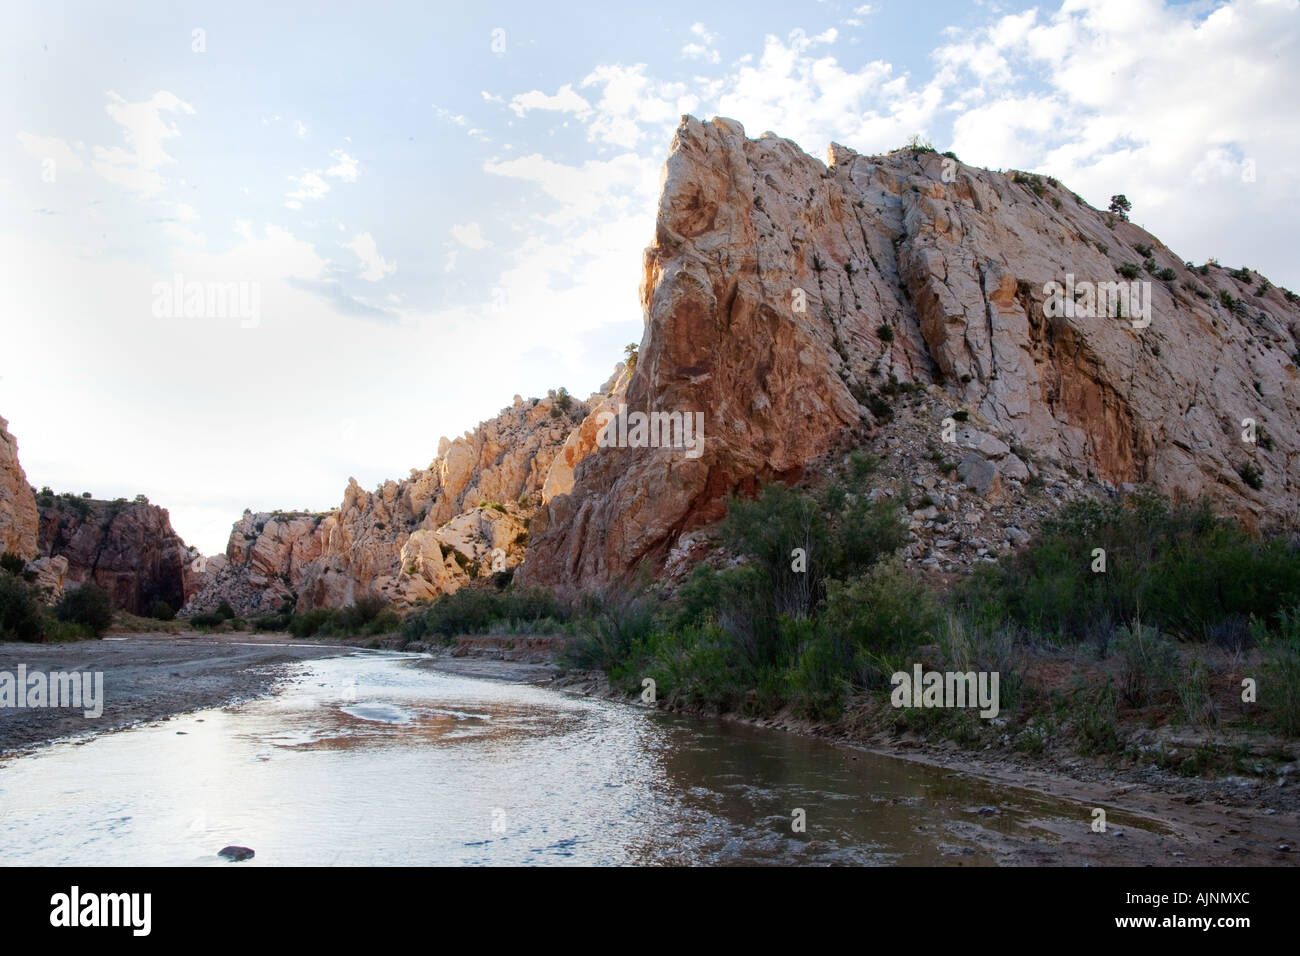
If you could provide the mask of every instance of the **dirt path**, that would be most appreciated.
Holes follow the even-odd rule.
[[[216,635],[123,634],[96,641],[48,644],[0,643],[0,672],[17,674],[20,663],[30,672],[103,672],[103,714],[97,718],[86,718],[80,709],[0,707],[0,755],[12,756],[34,746],[69,736],[106,732],[183,713],[222,705],[268,693],[277,681],[290,675],[300,661],[357,652],[352,647],[288,641],[284,635]]]

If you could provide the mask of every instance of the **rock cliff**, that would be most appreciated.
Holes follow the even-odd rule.
[[[180,609],[198,585],[192,564],[197,556],[172,529],[167,510],[143,501],[106,501],[74,496],[42,494],[39,498],[39,551],[42,560],[33,564],[42,587],[53,598],[65,585],[78,585],[92,581],[107,591],[116,607],[135,614],[148,614],[156,601],[165,601],[174,609]]]
[[[18,457],[17,441],[7,430],[8,421],[0,417],[0,553],[13,553],[27,560],[37,555],[38,515],[34,496]]]
[[[859,444],[885,453],[934,442],[933,456],[953,458],[952,483],[929,464],[931,489],[941,481],[983,500],[1020,500],[1034,486],[1112,489],[1148,482],[1177,499],[1207,495],[1251,524],[1295,526],[1300,520],[1300,307],[1296,296],[1248,270],[1187,263],[1137,225],[1091,207],[1051,178],[973,168],[930,150],[909,148],[871,157],[833,143],[825,165],[771,132],[750,140],[736,121],[682,118],[667,158],[654,240],[646,253],[642,294],[646,328],[624,399],[631,412],[703,413],[706,440],[698,458],[665,444],[604,448],[582,441],[567,493],[556,487],[532,520],[528,553],[517,580],[575,587],[601,586],[681,556],[695,530],[721,517],[723,496],[769,479],[796,480],[819,458]],[[922,396],[910,436],[881,441],[901,396]],[[958,494],[940,495],[945,513],[961,512]]]
[[[350,478],[339,509],[323,514],[246,513],[233,527],[225,555],[208,561],[202,588],[185,609],[186,613],[211,609],[224,599],[241,615],[274,613],[289,605],[298,610],[349,605],[362,596],[375,595],[403,607],[456,590],[470,581],[514,568],[523,560],[527,522],[542,499],[552,468],[574,429],[589,416],[590,406],[561,392],[539,399],[516,399],[497,416],[454,440],[443,438],[430,468],[412,470],[408,479],[387,481],[369,492]],[[558,473],[550,487],[567,485]]]

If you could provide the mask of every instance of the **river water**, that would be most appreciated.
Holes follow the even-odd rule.
[[[304,663],[304,674],[271,697],[85,740],[59,743],[0,767],[0,861],[28,865],[227,865],[215,852],[229,843],[252,847],[257,855],[248,865],[525,864],[990,864],[997,835],[1049,817],[1084,822],[1087,809],[896,759],[774,731],[679,717],[645,708],[569,696],[539,687],[451,676],[413,665],[412,655],[368,653]],[[795,831],[801,810],[806,830]]]

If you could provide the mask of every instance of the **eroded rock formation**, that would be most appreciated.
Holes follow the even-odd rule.
[[[1297,524],[1300,475],[1300,310],[1295,297],[1254,273],[1188,265],[1140,227],[1094,209],[1052,179],[973,168],[931,151],[908,149],[871,157],[832,144],[828,167],[772,133],[750,140],[736,121],[682,118],[667,160],[654,240],[645,257],[645,335],[625,394],[628,407],[645,412],[703,412],[707,426],[704,455],[693,459],[672,447],[581,448],[568,493],[558,486],[532,521],[527,557],[517,580],[588,588],[624,579],[644,563],[658,569],[697,528],[721,517],[723,496],[766,479],[794,480],[817,457],[875,438],[900,388],[920,387],[968,415],[975,430],[953,448],[964,486],[992,499],[1020,488],[1036,471],[1012,447],[1025,447],[1052,469],[1109,487],[1149,482],[1176,499],[1208,495],[1250,523]],[[1048,302],[1047,283],[1112,283],[1131,280],[1149,283],[1149,326],[1133,310],[1092,316],[1086,296],[1064,314]],[[1256,441],[1242,438],[1252,420]]]
[[[156,601],[165,601],[175,610],[182,606],[198,584],[191,565],[196,555],[171,527],[168,510],[145,502],[107,501],[67,495],[45,495],[39,499],[39,552],[44,561],[34,568],[46,593],[92,581],[107,591],[116,607],[135,614],[148,614]]]
[[[368,492],[350,478],[339,509],[324,514],[245,514],[233,529],[224,558],[210,559],[204,585],[185,611],[209,610],[225,599],[241,614],[276,613],[288,604],[301,611],[320,606],[345,606],[366,595],[380,596],[401,607],[454,591],[472,580],[515,567],[523,560],[529,518],[540,503],[553,465],[576,426],[589,416],[590,405],[561,393],[527,401],[517,396],[512,406],[464,436],[440,441],[437,457],[428,469],[413,469],[408,480],[388,481]]]
[[[18,457],[17,441],[7,430],[8,422],[0,416],[0,553],[11,553],[28,560],[37,554],[38,515],[34,497]]]

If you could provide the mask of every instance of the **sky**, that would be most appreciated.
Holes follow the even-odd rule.
[[[1049,173],[1101,209],[1120,191],[1133,202],[1132,216],[1186,260],[1247,266],[1300,291],[1294,236],[1300,217],[1300,0],[1168,3],[1157,0],[1067,0],[1063,3],[855,2],[406,4],[57,3],[6,3],[0,54],[0,416],[9,419],[30,484],[109,498],[142,494],[168,509],[177,532],[206,553],[223,552],[232,521],[250,509],[335,508],[350,476],[368,488],[432,462],[441,436],[456,437],[511,403],[562,386],[583,397],[599,387],[644,326],[638,295],[642,251],[652,237],[660,171],[681,114],[733,117],[755,138],[770,129],[822,159],[831,140],[870,154],[900,147],[914,134],[974,165]]]

